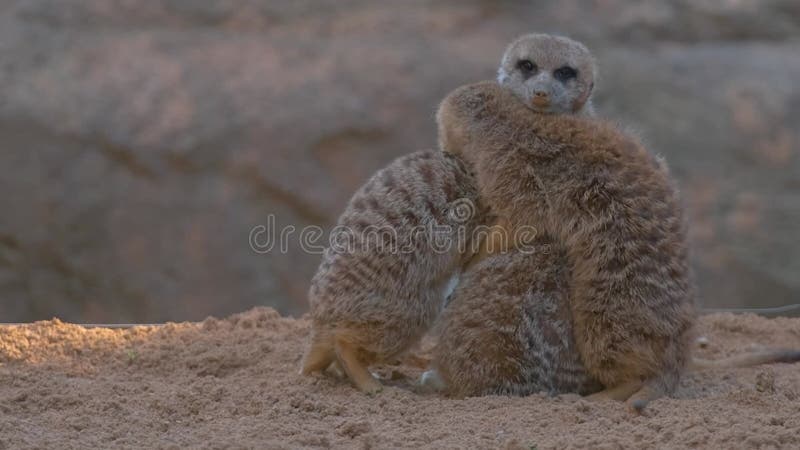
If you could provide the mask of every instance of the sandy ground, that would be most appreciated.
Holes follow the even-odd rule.
[[[417,392],[413,384],[420,370],[404,366],[379,368],[390,386],[373,399],[360,394],[342,380],[331,377],[300,377],[296,374],[309,327],[308,321],[280,317],[273,309],[259,308],[227,319],[120,330],[88,329],[55,320],[28,325],[0,327],[0,448],[104,448],[115,447],[180,448],[191,447],[218,448],[523,448],[800,448],[800,365],[778,364],[747,369],[719,370],[687,375],[674,397],[654,402],[642,417],[634,415],[617,403],[590,403],[574,396],[513,398],[489,397],[456,400]],[[719,357],[764,346],[800,347],[800,319],[767,319],[751,315],[720,314],[703,317],[699,326],[711,343],[697,353],[705,357]]]

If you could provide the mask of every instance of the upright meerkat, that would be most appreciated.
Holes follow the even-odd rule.
[[[673,388],[687,358],[690,370],[743,367],[768,363],[800,361],[800,350],[782,349],[753,352],[719,360],[689,359],[687,344],[692,317],[691,296],[680,215],[664,166],[607,124],[584,125],[579,119],[565,122],[563,130],[552,115],[592,116],[591,97],[596,71],[592,56],[583,44],[561,37],[528,34],[512,43],[503,56],[497,81],[531,110],[521,109],[489,83],[461,88],[444,101],[438,115],[441,148],[466,153],[477,164],[480,189],[493,188],[487,204],[500,214],[500,220],[484,246],[484,254],[507,250],[508,241],[517,241],[513,227],[534,222],[539,233],[521,248],[472,260],[442,317],[440,337],[431,366],[423,381],[454,395],[512,394],[524,395],[535,391],[592,393],[600,387],[583,365],[573,335],[584,340],[582,351],[602,351],[592,361],[595,373],[602,373],[609,389],[592,397],[625,399],[639,390],[629,402],[638,407]],[[655,172],[653,207],[637,208],[648,199],[648,173]],[[594,150],[595,140],[603,141],[614,138]],[[544,121],[528,117],[549,113]],[[493,123],[507,120],[512,123],[505,127]],[[631,152],[631,162],[618,161]],[[669,351],[659,362],[661,348]],[[502,214],[512,212],[510,223]],[[558,231],[556,240],[546,233]],[[477,159],[486,147],[490,152]],[[639,210],[643,217],[631,219]],[[599,230],[598,241],[591,235]],[[620,359],[624,365],[612,367]]]
[[[569,285],[566,256],[562,247],[554,246],[551,238],[541,235],[527,243],[525,252],[508,248],[513,244],[505,219],[501,217],[482,244],[481,254],[472,260],[441,319],[441,330],[427,376],[434,379],[433,383],[452,395],[467,396],[502,393],[520,395],[543,391],[555,394],[568,392],[589,393],[596,391],[599,384],[587,374],[582,364],[573,339],[572,315],[568,307]],[[513,42],[504,53],[498,71],[498,80],[531,100],[526,106],[536,112],[543,113],[594,116],[591,97],[596,71],[594,60],[586,47],[570,38],[539,34],[525,36]],[[463,131],[452,126],[444,127],[440,116],[440,146],[444,150],[465,145]],[[529,80],[537,64],[554,67],[553,76],[570,81],[548,89],[546,77]],[[537,47],[536,63],[526,56]],[[487,254],[507,251],[487,258]]]
[[[399,158],[373,176],[351,199],[332,234],[335,245],[326,249],[320,266],[312,281],[309,293],[312,327],[309,348],[303,361],[302,374],[323,370],[336,360],[359,389],[367,393],[376,393],[382,386],[368,371],[368,365],[396,358],[415,344],[429,328],[441,310],[452,278],[471,255],[468,240],[475,225],[482,221],[474,179],[457,157],[436,151],[421,151]]]
[[[497,82],[514,94],[533,112],[544,114],[575,115],[589,117],[595,116],[592,97],[597,71],[594,57],[585,45],[566,37],[544,34],[528,34],[515,39],[505,50],[498,69]],[[442,150],[463,148],[469,130],[462,127],[470,124],[461,124],[457,120],[447,121],[447,111],[443,111],[446,100],[440,107],[437,117],[439,128],[439,143]],[[501,215],[489,234],[489,238],[482,241],[481,253],[470,264],[477,262],[491,252],[508,248],[509,233],[505,226],[505,220]]]
[[[520,225],[534,226],[565,248],[570,274],[569,300],[576,346],[587,371],[608,389],[599,395],[625,400],[640,409],[649,401],[674,390],[687,363],[695,313],[685,228],[677,193],[664,163],[610,123],[577,115],[551,114],[584,109],[593,88],[594,60],[584,46],[569,39],[544,35],[529,35],[516,40],[505,52],[498,83],[484,82],[459,88],[444,100],[437,115],[442,150],[462,156],[475,170],[480,195],[501,219],[510,236]]]
[[[502,393],[520,395],[543,391],[553,394],[572,392],[585,394],[597,391],[600,384],[586,373],[574,343],[572,317],[569,307],[569,280],[563,247],[556,246],[549,237],[540,234],[525,245],[525,251],[508,250],[512,240],[502,216],[483,243],[481,254],[471,261],[440,320],[439,339],[425,380],[452,395],[467,396]],[[594,60],[586,47],[567,38],[548,35],[528,35],[513,42],[504,53],[498,72],[498,82],[514,86],[532,100],[527,106],[538,112],[592,116],[591,94],[596,73]],[[464,131],[457,128],[458,122],[445,124],[439,113],[440,145],[443,150],[464,145]],[[537,64],[555,67],[554,77],[570,81],[552,88],[545,77],[529,80]],[[537,63],[522,57],[530,52],[537,47]]]

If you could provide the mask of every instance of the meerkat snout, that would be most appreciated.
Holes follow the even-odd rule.
[[[498,73],[498,83],[512,91],[528,108],[541,113],[566,114],[592,114],[592,108],[590,99],[594,84],[596,70],[593,56],[584,45],[568,38],[543,34],[530,34],[521,37],[512,42],[504,53]]]

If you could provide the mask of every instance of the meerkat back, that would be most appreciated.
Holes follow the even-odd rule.
[[[331,235],[332,246],[326,250],[309,292],[312,322],[310,345],[301,372],[305,374],[324,369],[336,359],[357,387],[368,393],[380,390],[380,385],[367,371],[368,365],[397,357],[413,345],[428,329],[442,308],[446,291],[453,277],[466,260],[469,247],[466,242],[474,226],[482,220],[474,181],[464,165],[457,158],[434,151],[421,151],[399,158],[373,176],[352,198]]]

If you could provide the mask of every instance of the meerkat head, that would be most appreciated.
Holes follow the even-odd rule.
[[[593,56],[583,44],[565,37],[542,34],[529,34],[521,37],[512,42],[504,53],[498,73],[498,83],[511,91],[528,107],[537,112],[560,114],[593,114],[590,98],[593,89],[596,69]]]

